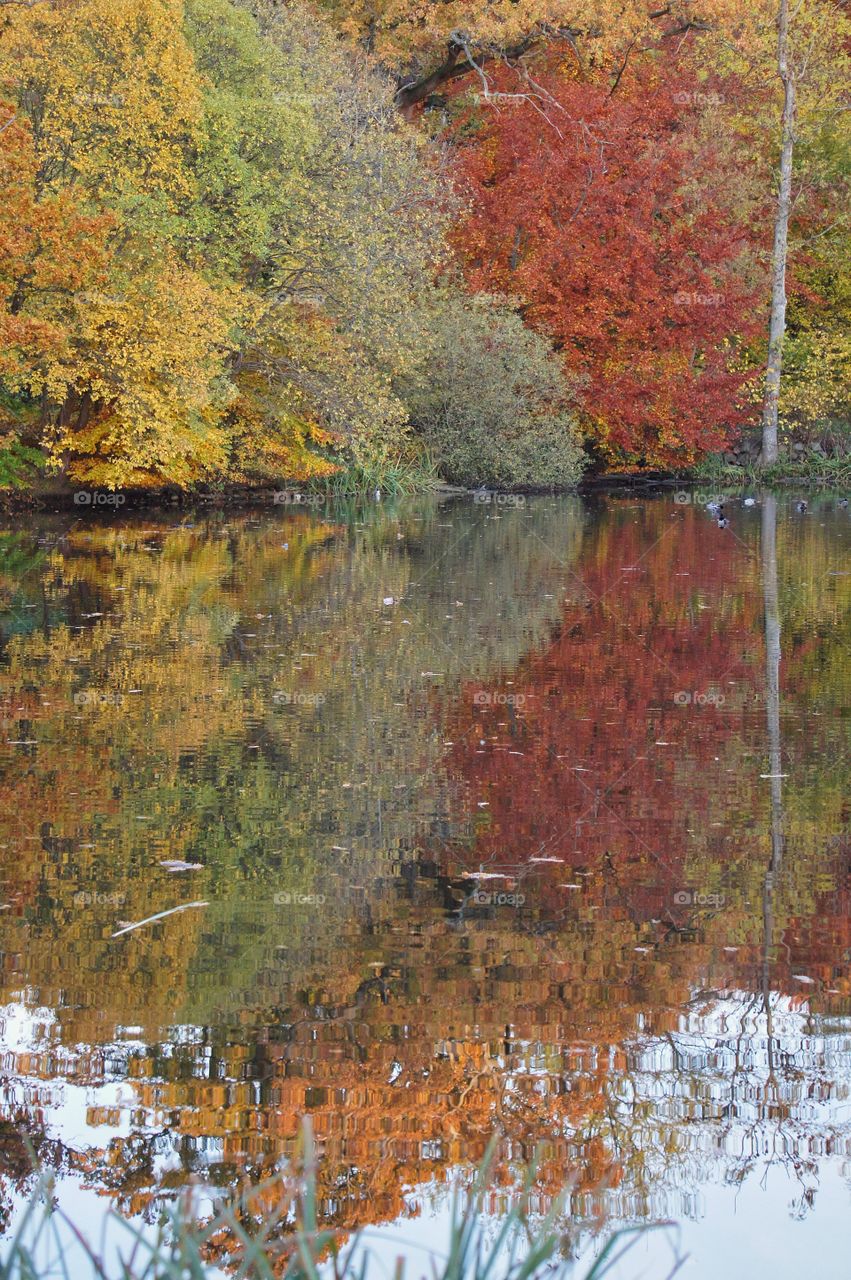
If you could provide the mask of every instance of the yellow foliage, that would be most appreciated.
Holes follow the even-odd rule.
[[[750,34],[773,19],[771,0],[759,0],[745,7],[739,0],[706,0],[698,16],[689,0],[676,0],[666,5],[652,5],[643,0],[446,0],[442,3],[414,3],[410,0],[320,0],[320,6],[348,36],[367,43],[388,63],[408,71],[412,65],[428,71],[445,57],[451,45],[462,45],[477,58],[501,51],[511,51],[570,35],[574,51],[572,57],[602,65],[619,58],[641,38],[646,40],[663,34],[688,31],[692,22],[724,29],[725,33]]]
[[[71,385],[91,407],[90,415],[76,413],[76,420],[61,419],[50,443],[54,457],[70,454],[69,473],[76,480],[109,487],[161,484],[165,479],[182,486],[225,466],[227,437],[221,418],[233,392],[221,369],[232,348],[230,326],[239,304],[239,290],[215,290],[171,254],[141,265],[139,274],[129,279],[119,297],[97,292],[80,296],[74,363],[61,362],[52,373],[57,385]]]
[[[79,205],[70,192],[45,193],[39,198],[36,189],[37,160],[31,131],[25,122],[15,120],[15,108],[9,103],[0,101],[0,372],[10,389],[42,388],[38,377],[46,364],[65,346],[73,314],[73,293],[96,283],[103,270],[105,236],[111,225],[110,216],[88,217],[80,213]]]
[[[336,469],[334,464],[309,451],[308,444],[330,444],[334,438],[311,421],[282,409],[278,399],[269,404],[268,385],[261,379],[247,376],[239,380],[241,392],[230,411],[231,458],[228,475],[235,482],[247,482],[284,477],[299,481],[330,474]]]
[[[79,183],[100,201],[162,198],[171,207],[190,190],[183,155],[201,120],[201,85],[182,28],[182,5],[174,0],[49,0],[32,6],[12,6],[3,10],[4,25],[0,42],[0,80],[16,96],[33,123],[39,155],[41,182],[49,185]]]

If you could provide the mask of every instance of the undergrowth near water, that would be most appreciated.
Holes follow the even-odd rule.
[[[392,458],[371,464],[356,464],[328,475],[315,478],[304,484],[305,488],[334,497],[352,497],[372,494],[377,490],[383,495],[398,497],[430,490],[436,488],[439,482],[436,466],[428,455],[422,454],[411,458],[400,457]]]
[[[762,468],[755,463],[740,465],[727,464],[720,456],[714,455],[705,459],[689,472],[688,479],[696,482],[735,485],[762,486],[803,484],[801,485],[846,488],[851,484],[851,456],[846,455],[831,457],[815,457],[810,455],[801,462],[782,459],[772,466]]]

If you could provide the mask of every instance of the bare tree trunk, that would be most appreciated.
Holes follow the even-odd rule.
[[[772,294],[768,353],[762,419],[762,440],[761,461],[764,466],[776,462],[778,457],[778,408],[782,363],[782,350],[785,333],[786,299],[785,285],[788,242],[788,225],[790,216],[794,141],[795,107],[795,76],[789,65],[788,50],[788,0],[780,0],[778,20],[778,70],[784,90],[781,151],[772,261]]]

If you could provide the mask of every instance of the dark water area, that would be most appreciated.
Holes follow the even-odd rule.
[[[732,502],[725,530],[695,501],[615,495],[478,502],[469,497],[330,507],[18,517],[0,527],[0,906],[0,1233],[13,1229],[33,1182],[26,1142],[56,1174],[56,1198],[93,1234],[107,1205],[145,1221],[192,1179],[220,1189],[288,1167],[306,1113],[317,1137],[322,1216],[347,1232],[366,1226],[390,1273],[400,1238],[423,1249],[441,1239],[453,1188],[467,1186],[493,1132],[499,1136],[495,1221],[536,1149],[536,1205],[542,1214],[569,1181],[563,1229],[580,1255],[617,1227],[670,1220],[677,1227],[647,1234],[616,1276],[668,1275],[673,1249],[689,1255],[684,1276],[847,1277],[851,1258],[851,846],[847,781],[851,679],[850,513],[827,494],[798,512],[793,496],[761,493],[752,507]]]

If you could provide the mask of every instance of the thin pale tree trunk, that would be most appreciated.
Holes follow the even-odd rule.
[[[786,318],[786,270],[788,246],[788,227],[791,205],[795,112],[795,78],[788,58],[788,0],[781,0],[778,21],[778,70],[784,91],[781,151],[772,261],[772,292],[768,355],[763,406],[761,463],[766,465],[776,462],[778,457],[778,408]]]
[[[780,709],[781,628],[779,602],[777,554],[776,546],[777,508],[776,495],[766,492],[762,498],[761,561],[764,610],[766,665],[765,701],[766,705],[771,811],[772,872],[779,870],[783,853],[782,752]]]
[[[769,1076],[766,1083],[765,1100],[767,1104],[777,1101],[777,1085],[775,1071],[775,1041],[771,1000],[771,965],[776,956],[775,929],[775,893],[784,855],[784,820],[782,790],[782,747],[780,713],[781,626],[780,619],[776,539],[776,497],[764,492],[762,499],[761,560],[764,613],[766,664],[765,693],[770,791],[770,820],[771,856],[763,884],[763,957],[762,990],[764,1010],[766,1015]]]

